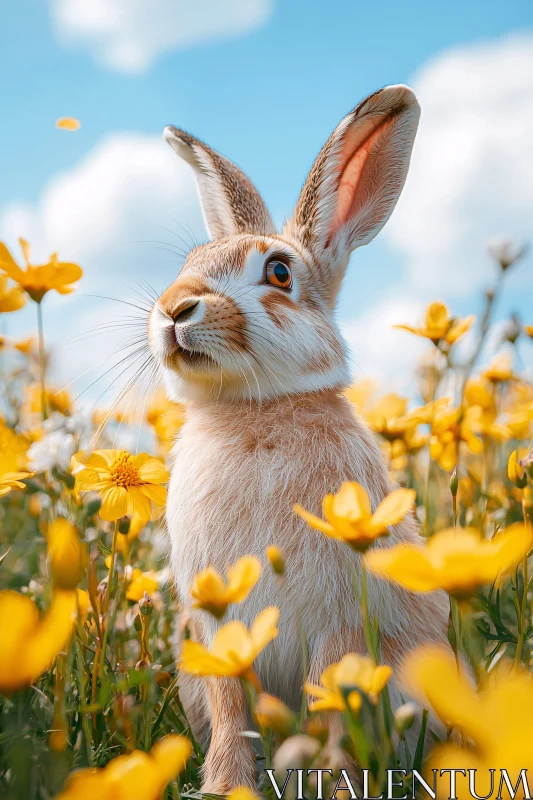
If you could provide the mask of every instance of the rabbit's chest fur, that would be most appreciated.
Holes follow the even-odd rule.
[[[210,564],[223,572],[241,556],[255,553],[265,565],[262,577],[245,602],[229,609],[226,620],[236,616],[249,626],[259,611],[272,604],[281,607],[280,637],[264,652],[260,669],[300,687],[299,642],[303,630],[309,646],[333,632],[361,630],[361,613],[355,598],[353,583],[359,571],[359,558],[345,545],[309,528],[292,510],[296,502],[320,516],[323,495],[338,490],[343,480],[356,480],[365,486],[375,507],[391,488],[373,436],[355,416],[346,400],[333,392],[314,395],[283,399],[260,406],[220,404],[191,409],[174,450],[175,460],[170,481],[167,518],[171,539],[174,577],[182,601],[186,607],[190,601],[189,590],[195,575]],[[410,617],[405,600],[409,596],[386,582],[369,580],[369,603],[372,612],[378,615],[381,630],[394,638],[407,632]],[[282,583],[274,576],[266,561],[265,548],[272,543],[278,546],[286,558],[287,571]],[[410,520],[393,531],[390,538],[415,540],[419,536]],[[218,627],[208,614],[200,614],[204,638],[208,644]],[[275,686],[282,695],[292,694],[289,686]]]

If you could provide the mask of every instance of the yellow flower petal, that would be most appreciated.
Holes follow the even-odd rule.
[[[170,477],[168,470],[162,462],[146,454],[138,454],[133,460],[133,465],[138,469],[142,481],[149,483],[167,483]]]
[[[277,624],[279,620],[279,608],[272,606],[262,611],[256,618],[251,628],[250,633],[256,655],[271,641],[278,635]]]
[[[389,548],[377,548],[370,551],[366,554],[365,559],[368,568],[375,574],[393,581],[412,591],[427,592],[436,590],[439,586],[431,565],[422,548],[417,548],[404,544]]]
[[[225,660],[214,655],[205,647],[199,643],[187,639],[183,644],[183,647],[180,662],[180,668],[186,672],[202,676],[213,675],[218,675],[223,676],[231,674],[231,667]]]
[[[377,530],[382,530],[389,526],[399,523],[411,509],[416,498],[416,492],[411,489],[397,489],[389,494],[379,505],[372,516],[372,526]]]
[[[261,574],[261,563],[257,557],[253,556],[244,556],[237,561],[234,567],[228,570],[228,583],[227,592],[231,602],[240,602],[246,598],[251,590],[256,584]]]
[[[114,521],[126,515],[128,508],[128,495],[127,490],[121,487],[111,485],[102,491],[102,505],[99,512],[102,519]]]
[[[301,506],[298,504],[293,507],[294,512],[305,520],[311,528],[318,530],[334,538],[338,538],[332,525],[326,522],[320,518],[308,512]]]
[[[177,775],[183,771],[189,758],[192,753],[192,744],[185,736],[169,734],[155,744],[151,751],[150,755],[154,760],[157,768],[165,785]]]

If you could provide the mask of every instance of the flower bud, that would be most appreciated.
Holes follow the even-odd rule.
[[[29,499],[28,509],[30,514],[35,517],[39,517],[41,513],[41,504],[40,499],[38,494],[32,494]]]
[[[295,718],[293,712],[278,698],[265,692],[261,692],[257,699],[255,707],[255,715],[258,723],[262,729],[274,731],[285,736],[289,734],[293,726]]]
[[[525,243],[503,238],[493,238],[487,244],[487,248],[490,255],[499,265],[502,271],[504,272],[525,255],[529,246]]]
[[[416,706],[412,703],[405,703],[397,709],[394,715],[395,728],[401,735],[413,725],[416,715]]]
[[[123,535],[127,535],[129,533],[131,521],[128,516],[122,516],[118,521],[118,532]]]
[[[456,498],[458,490],[459,481],[457,471],[457,466],[455,466],[452,472],[450,479],[450,491],[453,498]]]
[[[285,572],[285,561],[281,552],[278,547],[272,545],[267,547],[266,554],[274,572],[279,576],[283,576]]]
[[[320,744],[317,740],[303,734],[299,734],[286,739],[276,752],[274,758],[274,768],[282,772],[288,769],[293,769],[309,767],[317,755],[320,748]]]
[[[149,668],[149,662],[143,659],[141,659],[136,663],[135,668],[136,671],[140,671]]]
[[[503,333],[504,340],[508,341],[509,343],[514,344],[520,335],[522,331],[522,324],[517,314],[513,313],[510,319],[506,324]]]
[[[153,604],[151,598],[145,591],[143,597],[139,601],[139,607],[140,613],[144,616],[151,616],[153,609]]]
[[[508,474],[509,480],[517,486],[517,488],[522,489],[527,485],[527,477],[518,459],[516,450],[514,450],[509,457],[508,466]]]

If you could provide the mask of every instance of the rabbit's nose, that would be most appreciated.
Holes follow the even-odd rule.
[[[186,322],[191,321],[194,316],[196,316],[196,312],[200,309],[201,303],[199,299],[193,298],[189,298],[182,301],[175,310],[172,316],[175,324],[180,325]]]

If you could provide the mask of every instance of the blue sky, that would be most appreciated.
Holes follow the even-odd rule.
[[[345,0],[231,0],[224,23],[235,29],[220,37],[207,31],[202,41],[202,26],[213,10],[212,0],[181,0],[186,16],[175,22],[172,0],[152,0],[149,26],[138,3],[121,0],[93,0],[99,21],[83,21],[78,13],[82,0],[8,0],[3,5],[0,71],[3,76],[3,120],[0,130],[0,236],[13,246],[18,233],[35,241],[38,256],[47,256],[47,248],[58,249],[65,259],[77,258],[90,278],[91,271],[120,288],[126,275],[147,275],[161,289],[177,269],[175,257],[148,245],[151,240],[170,242],[180,223],[202,234],[195,198],[188,183],[173,207],[168,175],[178,168],[157,138],[168,122],[189,130],[240,164],[259,187],[277,221],[289,213],[317,151],[342,116],[363,97],[384,84],[404,82],[419,87],[426,133],[420,133],[420,154],[397,214],[378,240],[354,255],[339,309],[356,361],[365,372],[376,362],[380,377],[392,379],[418,351],[410,341],[386,336],[365,354],[369,322],[414,321],[395,317],[415,313],[429,298],[443,296],[459,314],[476,308],[479,291],[491,279],[491,266],[482,249],[488,233],[527,237],[533,217],[532,160],[533,121],[533,8],[529,0],[431,3],[419,1],[362,3]],[[156,154],[153,180],[129,181],[127,156],[113,187],[100,183],[109,195],[104,227],[92,209],[100,203],[98,180],[90,180],[91,164],[110,140],[116,144],[101,160],[99,175],[113,174],[124,138],[136,134],[129,150],[134,173],[136,148]],[[80,291],[76,300],[51,300],[48,311],[51,340],[60,344],[66,326],[105,313]],[[515,308],[533,324],[532,256],[517,267],[498,312],[500,317]],[[116,32],[106,21],[114,14],[126,20],[133,41],[119,42],[129,56],[117,55]],[[85,181],[71,188],[63,219],[59,219],[67,172],[76,176],[87,162]],[[82,130],[72,134],[56,130],[53,123],[62,114],[79,117]],[[184,25],[183,41],[161,43],[173,22]],[[453,242],[433,250],[441,219]],[[457,164],[455,141],[473,154],[472,161]],[[88,245],[72,245],[68,235],[75,228],[84,232]],[[12,327],[15,334],[32,322],[28,311]],[[63,180],[54,203],[46,192]],[[157,188],[159,174],[166,183],[159,203]],[[257,18],[239,22],[256,4]],[[195,41],[187,41],[186,26],[195,26]],[[110,220],[119,204],[116,228]],[[115,159],[107,173],[104,158]],[[176,172],[176,181],[186,180],[183,171]],[[218,14],[227,1],[218,0]]]

